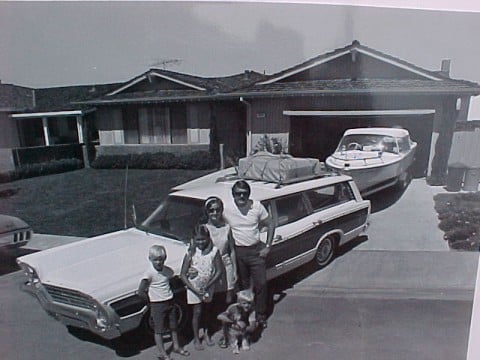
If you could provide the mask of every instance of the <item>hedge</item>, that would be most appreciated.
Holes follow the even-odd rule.
[[[46,162],[23,165],[12,171],[0,173],[0,183],[4,183],[26,178],[27,178],[65,172],[83,168],[83,162],[78,159],[73,158],[69,159],[53,160]]]
[[[198,151],[187,154],[182,154],[178,155],[168,152],[146,153],[140,154],[118,155],[102,155],[97,157],[91,164],[91,168],[102,169],[122,169],[127,166],[133,169],[180,169],[203,170],[215,168],[218,163],[218,159],[210,154],[208,151]]]

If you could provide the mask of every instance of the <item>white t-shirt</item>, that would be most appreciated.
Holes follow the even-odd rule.
[[[151,263],[150,266],[144,273],[142,279],[148,280],[150,284],[148,290],[148,295],[151,302],[157,302],[169,300],[173,298],[173,293],[170,287],[169,279],[173,276],[173,270],[168,267],[164,266],[160,272],[154,268]]]
[[[230,203],[228,203],[224,210],[224,217],[230,226],[235,243],[238,246],[251,246],[257,244],[260,240],[259,223],[267,219],[270,216],[264,206],[258,201],[250,199],[250,206],[246,214],[243,214],[238,208],[232,199]]]

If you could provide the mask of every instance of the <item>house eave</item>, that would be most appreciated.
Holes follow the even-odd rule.
[[[18,113],[9,115],[9,117],[17,119],[26,118],[34,118],[51,117],[72,116],[79,116],[83,115],[87,112],[86,111],[80,110],[71,110],[67,111],[58,111],[44,112]]]

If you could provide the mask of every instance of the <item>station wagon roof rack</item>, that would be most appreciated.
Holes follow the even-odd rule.
[[[332,176],[338,176],[338,173],[325,167],[323,162],[321,164],[321,169],[315,173],[307,175],[293,177],[285,179],[280,178],[278,181],[270,180],[267,178],[257,178],[245,176],[240,176],[238,172],[238,167],[235,167],[235,173],[234,173],[219,177],[215,181],[216,183],[223,182],[241,180],[248,180],[257,182],[277,184],[276,188],[279,188],[284,185],[288,185],[297,183],[305,181],[317,179]]]

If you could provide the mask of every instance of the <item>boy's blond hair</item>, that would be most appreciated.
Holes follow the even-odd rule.
[[[155,259],[160,257],[161,258],[166,259],[167,256],[166,251],[164,246],[160,245],[152,245],[149,250],[149,258],[150,260]]]

